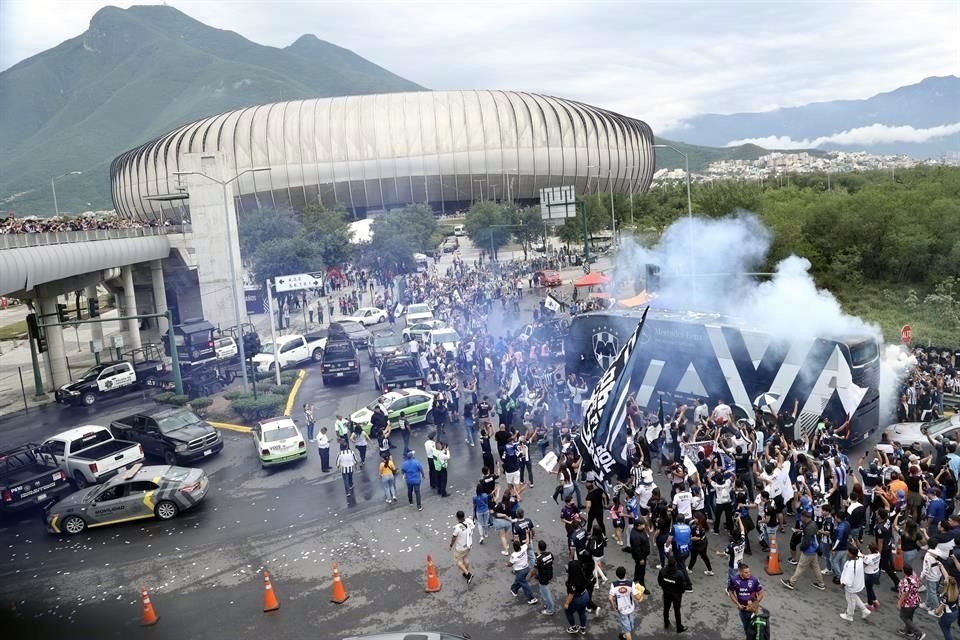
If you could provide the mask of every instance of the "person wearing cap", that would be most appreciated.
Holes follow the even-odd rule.
[[[813,519],[812,510],[802,510],[800,520],[802,527],[802,532],[799,547],[801,553],[797,567],[793,575],[789,580],[781,579],[781,583],[790,590],[794,590],[800,576],[807,570],[811,571],[813,575],[813,585],[819,590],[824,591],[825,587],[821,573],[818,558],[819,545],[818,528]]]

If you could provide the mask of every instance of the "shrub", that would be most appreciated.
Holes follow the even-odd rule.
[[[298,377],[299,373],[292,371],[282,372],[281,373],[280,379],[282,384],[287,385],[292,385]]]
[[[235,389],[229,390],[223,393],[223,397],[228,400],[234,400],[247,397],[252,397],[252,393],[248,392],[243,392],[242,390]]]
[[[213,403],[213,399],[208,397],[200,397],[190,401],[189,405],[191,409],[201,417],[207,417],[207,408]]]
[[[176,394],[173,392],[167,391],[158,393],[154,396],[154,400],[159,403],[170,403],[170,399]]]
[[[183,406],[187,404],[190,399],[186,394],[177,394],[170,392],[162,392],[164,393],[157,394],[154,399],[158,402],[178,406]]]
[[[254,422],[279,415],[282,411],[286,403],[285,397],[273,394],[263,394],[258,399],[248,398],[242,398],[232,401],[231,406],[233,410],[247,421]]]

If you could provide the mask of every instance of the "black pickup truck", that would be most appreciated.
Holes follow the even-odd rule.
[[[361,373],[359,356],[354,342],[345,336],[331,334],[324,348],[321,364],[322,370],[322,381],[325,386],[336,380],[351,380],[359,383]]]
[[[54,455],[39,450],[39,445],[28,443],[11,450],[0,452],[0,512],[10,513],[31,507],[52,502],[74,490]]]
[[[145,454],[163,459],[166,464],[175,465],[188,464],[219,453],[223,448],[223,442],[218,431],[212,427],[189,409],[176,407],[157,407],[157,408],[136,413],[111,423],[110,430],[116,438],[139,443],[142,447]]]

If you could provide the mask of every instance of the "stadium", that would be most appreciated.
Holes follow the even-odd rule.
[[[219,151],[226,157],[230,178],[250,168],[268,167],[270,171],[247,173],[237,180],[235,194],[237,210],[301,210],[308,205],[342,206],[356,215],[426,202],[439,211],[454,211],[482,198],[536,203],[541,188],[574,185],[577,193],[598,192],[639,193],[649,188],[654,168],[653,132],[645,122],[578,102],[535,93],[491,91],[428,91],[299,100],[254,106],[208,117],[178,128],[114,158],[110,171],[112,198],[117,212],[139,220],[186,217],[189,204],[183,198],[177,173],[183,154]]]

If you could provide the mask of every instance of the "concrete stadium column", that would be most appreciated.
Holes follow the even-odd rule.
[[[216,326],[225,328],[236,324],[235,308],[239,308],[244,318],[243,275],[237,229],[237,218],[234,204],[235,180],[224,187],[214,180],[225,181],[235,176],[232,163],[226,162],[224,153],[185,153],[181,159],[181,171],[197,173],[183,175],[189,197],[192,238],[197,265],[197,275],[204,318]],[[263,173],[257,173],[257,185],[268,184],[268,177]],[[251,180],[252,173],[241,179]],[[231,272],[237,280],[231,283]]]
[[[103,341],[103,326],[99,323],[92,323],[89,325],[91,328],[91,339],[96,340]],[[96,285],[91,285],[86,288],[86,299],[98,299],[98,289]]]
[[[162,260],[157,260],[150,263],[152,286],[153,291],[154,313],[165,313],[168,309],[167,305]],[[166,318],[159,318],[157,323],[161,336],[167,332],[168,328],[168,323]]]
[[[128,265],[121,268],[124,300],[122,313],[127,316],[137,315],[137,308],[133,277],[133,265]],[[139,319],[133,318],[124,321],[126,328],[127,338],[125,342],[124,349],[136,349],[141,347],[141,343],[139,327]]]
[[[67,368],[66,353],[63,335],[63,330],[59,327],[49,327],[44,330],[47,347],[44,357],[47,367],[52,391],[70,382]],[[57,321],[57,312],[58,292],[47,289],[38,290],[38,296],[40,324],[49,324]]]

